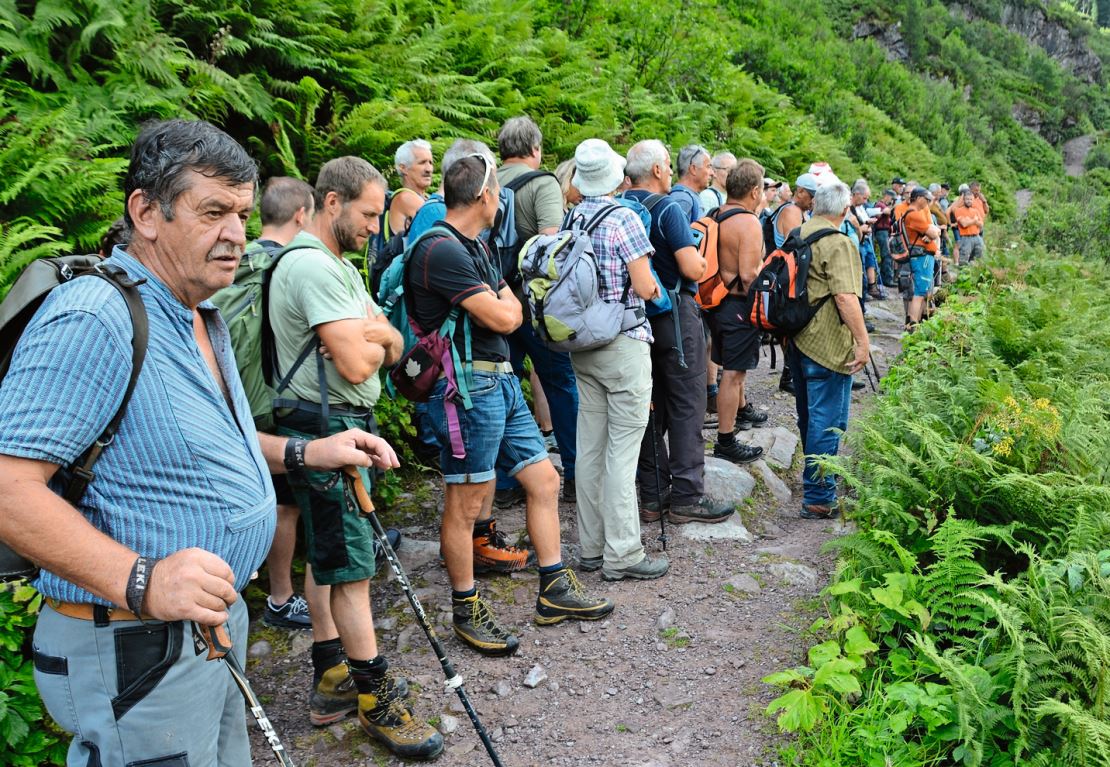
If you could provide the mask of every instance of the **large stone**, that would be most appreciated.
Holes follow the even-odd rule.
[[[809,566],[788,562],[772,564],[768,569],[771,574],[788,584],[804,588],[811,591],[816,591],[818,583],[818,572]]]
[[[457,717],[445,713],[440,715],[440,721],[438,727],[439,731],[444,735],[450,735],[459,729],[460,721]]]
[[[774,439],[770,449],[766,450],[766,460],[769,464],[782,468],[790,468],[793,464],[795,454],[800,438],[793,432],[783,427],[777,427],[772,430]]]
[[[880,306],[875,302],[868,302],[867,317],[871,320],[894,323],[901,325],[903,320],[887,309]]]
[[[292,632],[290,640],[290,655],[295,656],[300,656],[310,651],[313,641],[311,632],[306,630]]]
[[[540,665],[536,664],[531,669],[523,681],[523,685],[528,688],[533,689],[543,682],[547,680],[548,676],[544,668]]]
[[[734,592],[740,592],[748,594],[756,594],[761,591],[761,587],[754,577],[745,573],[740,573],[727,580],[725,584],[731,586]]]
[[[257,641],[250,645],[247,654],[249,658],[260,659],[269,657],[272,653],[272,647],[270,642],[264,639]]]
[[[723,459],[707,456],[705,460],[705,479],[704,492],[707,497],[717,503],[735,506],[750,496],[755,486],[755,481],[751,474],[744,468]]]
[[[678,527],[679,533],[685,538],[696,541],[729,540],[735,540],[747,543],[754,541],[754,536],[746,528],[740,518],[739,514],[734,514],[724,522],[712,524],[698,523],[689,523]]]
[[[774,498],[781,504],[787,504],[791,502],[792,498],[792,493],[790,489],[780,477],[770,468],[765,460],[760,459],[750,464],[759,474]]]
[[[438,541],[426,541],[405,537],[397,552],[398,558],[406,574],[410,576],[416,571],[423,568],[429,564],[438,560],[440,545]]]

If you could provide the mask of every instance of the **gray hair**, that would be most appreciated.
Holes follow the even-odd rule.
[[[497,138],[499,152],[503,160],[531,156],[534,151],[542,146],[542,134],[536,123],[529,116],[520,116],[508,119],[499,131]]]
[[[257,187],[258,171],[254,162],[240,144],[223,131],[204,121],[173,120],[150,122],[143,125],[133,145],[127,174],[124,180],[124,218],[129,228],[134,224],[125,203],[136,190],[141,190],[147,202],[157,202],[166,221],[173,220],[175,200],[191,186],[190,170],[237,185],[249,183]]]
[[[415,163],[415,155],[414,150],[418,148],[432,152],[432,147],[428,141],[421,139],[414,139],[405,142],[398,147],[395,154],[395,169],[399,174],[401,171],[401,166],[410,167]]]
[[[341,204],[345,205],[361,196],[367,185],[374,184],[386,189],[388,185],[384,177],[376,168],[363,158],[352,156],[343,156],[329,161],[322,166],[319,172],[314,189],[314,194],[317,212],[323,210],[325,200],[329,192],[335,192]]]
[[[840,216],[849,205],[851,200],[851,193],[848,187],[843,183],[838,181],[819,185],[814,196],[813,215],[832,217]]]
[[[853,195],[858,194],[863,194],[866,192],[870,192],[870,187],[867,181],[861,178],[856,180],[852,186],[851,191]]]
[[[668,166],[668,151],[661,141],[653,139],[637,142],[628,150],[625,174],[635,185],[650,176],[653,166],[657,165]]]
[[[686,175],[692,165],[696,163],[702,155],[710,157],[709,151],[703,146],[696,144],[692,144],[684,147],[679,151],[677,159],[677,171],[680,178]]]
[[[459,158],[445,171],[443,180],[445,205],[449,210],[468,207],[476,202],[485,188],[493,190],[497,187],[496,170],[496,163],[484,153],[479,156],[467,155]]]
[[[728,151],[722,151],[713,156],[711,159],[712,166],[716,169],[724,169],[720,167],[726,163],[730,164],[734,167],[737,162],[737,159],[735,155]]]
[[[940,183],[931,183],[928,187],[928,191],[935,196],[941,189]]]
[[[457,139],[444,154],[441,163],[441,171],[444,175],[456,161],[464,157],[474,154],[480,154],[484,156],[491,162],[496,165],[493,155],[489,147],[480,141],[469,139]]]

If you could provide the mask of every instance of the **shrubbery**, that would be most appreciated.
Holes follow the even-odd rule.
[[[828,640],[809,650],[809,666],[773,674],[764,680],[790,689],[769,708],[784,728],[804,732],[799,745],[802,765],[837,765],[1085,765],[1110,763],[1110,718],[1106,671],[1110,664],[1110,406],[1109,268],[1100,260],[1067,257],[1016,244],[1013,250],[993,253],[986,266],[968,270],[939,316],[906,338],[902,359],[884,380],[885,394],[868,417],[851,428],[852,459],[835,461],[858,497],[850,514],[861,531],[831,544],[841,554],[834,582],[828,589],[828,615],[814,627]]]

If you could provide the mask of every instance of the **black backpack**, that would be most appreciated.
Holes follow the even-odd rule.
[[[120,268],[103,266],[101,257],[96,255],[62,257],[37,259],[25,268],[0,305],[0,382],[6,376],[19,338],[52,289],[79,277],[91,276],[103,279],[116,288],[126,301],[133,326],[131,375],[117,412],[94,443],[70,466],[58,470],[63,482],[63,498],[75,506],[95,477],[91,469],[105,448],[112,442],[121,422],[143,365],[148,341],[148,318],[137,286],[146,280],[133,280]],[[33,576],[38,568],[0,542],[0,582]]]
[[[775,210],[774,212],[764,217],[762,221],[764,248],[764,253],[769,254],[778,249],[775,236],[778,217],[786,207],[795,204],[791,201],[788,201]]]
[[[815,304],[811,304],[808,288],[808,278],[812,260],[812,246],[821,239],[833,235],[847,236],[833,228],[821,229],[804,238],[800,237],[800,227],[792,230],[783,245],[766,256],[761,270],[749,288],[741,318],[760,331],[770,333],[780,338],[793,337],[803,330],[831,296],[827,294]]]
[[[511,226],[515,227],[515,216],[510,216],[499,209],[487,241],[491,248],[496,250],[497,264],[506,283],[513,287],[519,286],[521,282],[519,271],[519,253],[526,242],[518,236],[501,236],[501,228],[509,225],[507,221],[512,220]],[[503,189],[510,190],[513,194],[513,203],[515,206],[515,195],[529,183],[539,178],[546,177],[556,178],[552,172],[538,170],[531,170],[503,185]]]

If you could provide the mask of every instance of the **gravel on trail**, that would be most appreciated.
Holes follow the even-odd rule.
[[[606,583],[596,573],[579,573],[587,590],[612,597],[618,606],[608,620],[537,627],[532,623],[537,577],[533,571],[478,579],[502,622],[517,629],[522,647],[512,658],[485,658],[464,647],[450,631],[450,590],[438,557],[438,514],[442,497],[438,476],[422,481],[382,517],[403,528],[406,539],[400,550],[409,575],[506,767],[601,765],[644,767],[778,765],[777,746],[789,741],[763,711],[777,693],[759,680],[769,673],[801,662],[814,637],[807,630],[823,609],[818,593],[827,583],[836,558],[820,551],[824,543],[851,528],[843,521],[808,521],[799,518],[801,448],[786,469],[769,461],[744,467],[755,479],[753,492],[740,503],[735,528],[751,535],[702,536],[709,525],[668,526],[671,572],[661,580]],[[320,729],[310,727],[307,708],[311,682],[310,633],[272,630],[254,620],[248,676],[295,764],[339,767],[404,764],[362,732],[355,717]],[[383,574],[370,584],[379,645],[394,670],[409,678],[413,710],[444,732],[446,750],[436,763],[448,767],[492,764],[453,691],[444,690],[442,672],[399,587]],[[779,374],[766,355],[748,377],[748,399],[771,416],[765,428],[740,435],[765,441],[776,427],[796,433],[793,397],[777,390]],[[884,373],[899,349],[901,306],[892,290],[890,300],[872,304],[877,331],[871,335],[875,360]],[[563,542],[570,561],[577,554],[574,504],[560,503]],[[512,537],[524,535],[524,511],[520,508],[494,511],[500,528]],[[249,716],[254,762],[264,766],[274,758]],[[869,387],[852,395],[852,420],[860,418],[873,396]],[[642,535],[650,554],[660,551],[658,524],[643,525]],[[716,430],[705,430],[709,454]]]

